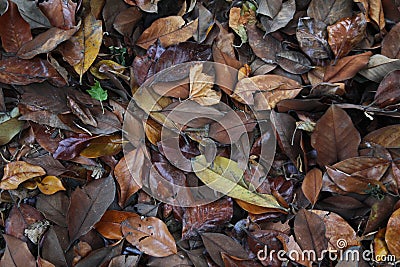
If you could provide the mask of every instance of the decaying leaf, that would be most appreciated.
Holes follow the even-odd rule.
[[[191,67],[189,75],[190,86],[189,99],[193,100],[203,106],[207,106],[217,104],[219,103],[221,97],[221,93],[216,91],[212,89],[214,85],[214,77],[210,75],[203,73],[203,64],[198,64]]]
[[[28,180],[35,177],[41,176],[46,174],[43,168],[38,166],[32,165],[23,161],[14,161],[16,162],[11,162],[6,165],[4,169],[4,174],[2,179],[0,183],[0,188],[6,190],[17,189],[19,184]]]

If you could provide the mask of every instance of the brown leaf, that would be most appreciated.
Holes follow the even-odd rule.
[[[280,52],[281,52],[282,48],[280,42],[273,37],[269,35],[263,36],[262,31],[257,28],[255,24],[250,24],[246,26],[249,41],[249,45],[250,45],[254,53],[260,58],[267,63],[275,63],[275,55]]]
[[[142,12],[136,7],[131,7],[127,9],[126,9],[119,13],[119,14],[114,21],[113,26],[119,33],[125,36],[130,37],[136,24],[141,20],[142,16]]]
[[[90,140],[88,144],[80,153],[80,155],[89,158],[96,158],[104,156],[110,156],[118,154],[122,149],[122,142],[123,142],[121,137],[118,133],[113,135],[107,136],[100,136],[96,138]]]
[[[321,0],[312,0],[307,10],[307,15],[319,21],[321,21],[328,25],[330,25],[334,23],[338,20],[344,17],[348,17],[352,15],[352,0],[327,0],[329,1]]]
[[[323,220],[317,215],[311,212],[304,209],[301,209],[297,214],[295,218],[294,225],[294,231],[296,238],[297,242],[303,250],[313,250],[319,258],[323,250],[327,249],[328,241],[325,236],[326,232],[326,228]]]
[[[67,83],[65,81],[55,69],[46,61],[39,58],[35,58],[31,60],[27,60],[19,59],[15,57],[12,57],[0,60],[0,69],[2,70],[0,73],[0,82],[8,84],[21,85],[25,85],[33,83],[40,83],[46,80],[50,81],[53,84],[60,87],[65,85]]]
[[[177,252],[175,241],[164,222],[157,218],[153,217],[142,218],[139,216],[135,217],[131,217],[124,221],[121,228],[123,234],[126,238],[126,240],[143,252],[151,256],[159,257],[163,257],[168,256]]]
[[[380,30],[383,30],[385,26],[385,18],[382,3],[382,1],[366,0],[355,0],[354,2],[362,3],[363,6],[366,14],[368,14],[367,22],[368,20],[368,22],[372,20],[378,26]]]
[[[5,239],[6,243],[6,248],[3,256],[0,263],[0,267],[36,267],[35,259],[29,250],[27,244],[19,239],[9,235],[3,234],[3,238]]]
[[[58,46],[56,50],[57,51],[63,56],[63,60],[65,61],[72,66],[77,65],[83,58],[84,54],[83,47],[79,41],[78,37],[72,36],[70,39],[63,43]]]
[[[185,22],[183,18],[179,16],[170,16],[165,18],[161,18],[153,22],[150,27],[145,30],[139,38],[135,44],[147,50],[157,39],[159,39],[163,47],[166,47],[183,42],[191,38],[197,29],[198,23],[198,19],[185,25]]]
[[[224,264],[221,253],[226,253],[227,255],[231,255],[243,259],[247,259],[249,258],[248,254],[240,244],[235,241],[230,237],[219,233],[202,233],[201,236],[205,247],[208,253],[216,264],[219,266],[224,266]]]
[[[48,231],[44,235],[42,246],[42,254],[43,258],[53,263],[57,266],[64,267],[68,266],[64,252],[67,247],[69,242],[68,237],[67,228],[54,226],[50,226]]]
[[[189,98],[190,99],[198,103],[203,106],[207,106],[214,105],[219,103],[221,97],[221,93],[216,91],[212,89],[214,85],[214,77],[210,75],[203,73],[203,64],[196,64],[190,68],[189,79],[190,83],[190,87]]]
[[[108,177],[92,181],[82,188],[77,188],[71,195],[70,205],[67,216],[68,228],[70,240],[71,244],[80,237],[90,231],[93,226],[98,222],[113,200],[115,195],[115,185],[112,177]]]
[[[400,146],[400,126],[399,124],[395,124],[378,129],[370,133],[363,138],[364,141],[369,142],[373,144],[377,144],[385,147],[386,148],[399,148]]]
[[[389,32],[384,38],[382,41],[382,46],[381,53],[385,56],[395,59],[400,59],[400,45],[398,41],[399,39],[400,41],[400,23],[397,23]]]
[[[391,59],[387,57],[380,54],[374,54],[370,59],[368,63],[367,67],[360,71],[359,73],[368,79],[378,83],[380,83],[382,80],[386,75],[394,70],[399,70],[400,68],[400,59]]]
[[[25,43],[31,40],[32,36],[30,26],[22,17],[19,12],[17,5],[13,2],[9,0],[9,4],[7,12],[4,15],[0,16],[0,35],[2,42],[2,46],[6,52],[15,53]]]
[[[268,34],[276,31],[284,27],[292,20],[294,15],[296,11],[296,5],[295,0],[290,0],[283,3],[281,7],[281,8],[276,16],[272,18],[267,17],[263,16],[260,19],[263,26],[266,31],[265,34]]]
[[[74,267],[98,266],[105,266],[110,260],[116,256],[121,255],[122,249],[122,242],[121,242],[114,245],[102,247],[96,250],[90,251],[89,254],[79,261]]]
[[[130,197],[139,190],[142,186],[142,178],[145,166],[145,159],[147,151],[146,152],[142,146],[130,152],[125,154],[125,158],[124,156],[115,167],[114,174],[115,174],[115,178],[119,186],[118,195],[118,202],[121,207],[125,207]]]
[[[371,212],[369,216],[368,221],[366,225],[364,230],[364,234],[367,234],[377,230],[383,226],[386,225],[387,221],[391,215],[392,214],[395,203],[397,201],[393,196],[387,195],[381,200],[378,200],[373,204],[371,208]]]
[[[18,51],[17,56],[23,59],[30,59],[34,57],[39,54],[46,53],[53,51],[59,44],[69,39],[73,35],[74,35],[79,28],[77,27],[71,27],[70,29],[66,30],[61,29],[57,28],[51,28],[45,32],[38,35],[32,40],[27,42],[23,45],[21,47]]]
[[[358,43],[364,39],[366,28],[367,23],[364,15],[361,13],[357,15],[350,18],[345,18],[340,20],[336,23],[332,25],[327,27],[328,35],[328,42],[331,48],[337,59],[347,55]]]
[[[38,166],[32,165],[23,161],[14,161],[16,162],[11,162],[6,165],[4,169],[4,174],[0,184],[0,189],[8,190],[17,189],[19,184],[28,180],[35,177],[41,176],[46,174],[43,168]]]
[[[47,220],[49,220],[62,227],[67,227],[66,219],[69,203],[69,199],[64,192],[60,192],[50,196],[38,195],[37,200],[36,206],[39,211],[44,215]]]
[[[368,63],[369,59],[372,55],[372,52],[365,52],[365,53],[344,57],[338,60],[335,65],[328,65],[325,72],[323,81],[333,83],[353,78],[357,74],[359,70],[363,69]]]
[[[235,256],[231,256],[223,252],[221,252],[222,257],[224,264],[225,267],[259,267],[264,266],[258,262],[254,260],[247,260],[241,259]]]
[[[354,157],[358,155],[358,147],[361,141],[361,138],[359,133],[352,123],[351,119],[344,110],[333,105],[332,105],[318,121],[315,127],[315,129],[311,137],[311,144],[317,151],[317,155],[318,163],[322,166],[328,165],[349,158]]]
[[[190,239],[197,236],[199,233],[215,231],[218,230],[232,219],[233,213],[233,201],[229,198],[222,198],[222,199],[203,205],[191,207],[186,208],[183,216],[182,225],[182,239]]]
[[[388,221],[385,236],[385,240],[391,254],[395,255],[397,259],[398,258],[400,257],[400,209],[397,209],[391,216]]]
[[[121,230],[121,223],[131,217],[141,217],[137,214],[132,212],[119,211],[115,210],[109,210],[105,212],[103,216],[100,220],[94,227],[100,234],[106,238],[111,239],[120,240],[124,238],[124,237]]]
[[[261,0],[260,2],[259,0],[259,5],[257,11],[258,14],[260,14],[273,18],[277,15],[282,6],[282,1],[280,0],[275,1]]]
[[[308,72],[312,67],[311,68],[311,63],[302,53],[294,51],[284,51],[277,54],[276,57],[277,64],[282,68],[287,71],[294,74],[302,74]]]
[[[327,37],[326,24],[320,21],[310,18],[307,17],[299,19],[298,26],[296,30],[296,36],[301,48],[305,54],[312,58],[319,59],[325,59],[330,57],[331,51],[327,41]]]
[[[75,12],[78,4],[70,0],[47,0],[49,1],[40,2],[39,5],[40,10],[44,13],[49,20],[52,26],[62,29],[66,30],[70,29],[75,26]]]
[[[238,82],[234,91],[233,98],[245,104],[252,105],[254,104],[257,110],[269,110],[275,108],[275,105],[282,100],[294,98],[302,89],[299,83],[283,76],[266,74],[268,75],[260,75],[242,79]],[[252,94],[259,92],[259,93],[254,95]]]
[[[311,203],[313,206],[317,202],[319,195],[320,192],[322,188],[322,173],[320,169],[314,168],[308,172],[304,178],[301,189],[306,197]]]
[[[381,108],[383,108],[390,105],[397,104],[400,100],[400,78],[399,80],[400,74],[400,70],[396,70],[391,72],[387,75],[384,78],[381,82],[376,92],[375,97],[375,104],[377,105]]]

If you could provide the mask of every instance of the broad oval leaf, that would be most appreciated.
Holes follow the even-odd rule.
[[[348,17],[352,15],[352,7],[353,1],[349,0],[312,0],[307,10],[307,15],[319,21],[321,21],[329,25],[333,24],[338,20],[344,17]]]
[[[41,192],[46,195],[51,195],[59,191],[66,190],[62,183],[60,179],[55,176],[47,176],[44,178],[39,182],[37,184],[38,187]]]
[[[315,129],[311,137],[311,144],[317,151],[317,155],[318,163],[322,166],[332,164],[345,159],[353,157],[358,155],[358,147],[361,141],[360,135],[350,118],[345,111],[333,104],[318,121],[315,127]]]
[[[2,179],[0,183],[0,188],[6,190],[10,190],[17,189],[20,184],[32,178],[44,175],[46,174],[45,170],[41,167],[30,164],[23,161],[14,161],[16,162],[11,162],[6,165],[4,169],[4,174]]]
[[[400,59],[392,59],[380,54],[376,54],[372,56],[371,57],[366,68],[365,68],[359,72],[360,74],[368,79],[378,83],[380,83],[383,78],[389,73],[395,70],[399,70],[400,68]]]
[[[294,74],[302,74],[308,72],[311,68],[312,70],[311,63],[302,53],[294,51],[284,51],[282,52],[277,54],[276,57],[277,64],[282,68],[287,71]]]
[[[267,63],[275,63],[275,55],[282,50],[281,43],[276,39],[270,35],[263,36],[263,32],[257,28],[255,24],[248,24],[247,27],[247,33],[249,41],[249,45],[250,45],[254,53],[260,58]]]
[[[39,5],[40,10],[44,13],[49,20],[52,26],[63,29],[67,30],[73,28],[75,25],[75,12],[78,4],[70,0],[47,0],[49,1],[40,2]]]
[[[153,217],[142,218],[139,216],[137,217],[131,217],[124,221],[121,228],[123,234],[126,238],[126,240],[143,252],[149,255],[156,257],[165,257],[177,253],[175,241],[164,222],[157,218]]]
[[[240,181],[243,175],[243,170],[240,169],[237,163],[229,159],[219,156],[215,157],[214,161],[210,165],[203,154],[192,159],[192,167],[196,174],[203,183],[209,187],[217,191],[227,195],[233,198],[236,198],[255,205],[263,207],[285,210],[272,195],[264,194],[260,194],[251,191],[242,185]]]
[[[396,70],[391,72],[387,75],[384,78],[381,82],[376,92],[375,97],[375,104],[379,106],[381,108],[383,108],[389,105],[397,104],[400,100],[400,70]]]
[[[106,211],[101,219],[94,227],[100,234],[106,238],[111,239],[121,240],[124,237],[121,230],[121,223],[131,217],[141,217],[137,214],[132,212],[119,211],[115,210],[109,210],[107,211]]]
[[[400,41],[400,23],[397,23],[389,32],[384,38],[382,41],[382,55],[395,59],[400,59],[400,45],[398,41],[399,39]]]
[[[399,124],[395,124],[378,129],[370,133],[363,138],[364,141],[380,145],[386,148],[399,148],[400,146],[400,126]]]
[[[307,173],[304,179],[301,187],[303,192],[306,197],[311,203],[313,206],[317,202],[319,194],[322,188],[322,173],[320,169],[315,168],[307,172]]]
[[[26,242],[24,242],[17,238],[9,235],[3,234],[3,237],[6,243],[6,247],[2,258],[0,264],[1,267],[36,267],[35,259],[29,250]]]

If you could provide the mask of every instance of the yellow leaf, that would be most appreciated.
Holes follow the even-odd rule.
[[[89,12],[86,18],[84,19],[83,24],[80,29],[75,35],[76,39],[77,39],[79,44],[84,48],[84,55],[82,59],[81,59],[79,63],[73,66],[75,70],[80,76],[81,81],[83,75],[89,68],[92,64],[96,58],[99,52],[102,41],[103,32],[102,29],[102,24],[101,20],[96,20],[94,16]]]
[[[23,161],[14,161],[16,162],[11,162],[6,165],[4,169],[4,174],[2,179],[0,183],[0,188],[6,190],[10,190],[17,189],[20,184],[32,178],[44,175],[46,174],[45,170],[41,167],[30,164]]]
[[[241,181],[242,180],[243,172],[235,161],[219,156],[218,155],[212,163],[208,163],[204,155],[200,155],[192,159],[192,166],[194,171],[201,181],[209,187],[217,191],[227,195],[233,198],[238,199],[251,204],[263,207],[285,210],[285,208],[281,207],[277,201],[272,195],[253,192],[246,188]]]
[[[62,183],[60,179],[55,176],[46,176],[45,178],[40,181],[42,182],[38,182],[37,185],[39,189],[42,193],[47,195],[51,195],[57,192],[62,190],[66,190]]]
[[[107,75],[103,73],[108,71],[117,74],[121,74],[125,71],[125,67],[111,60],[101,60],[93,66],[90,69],[91,74],[95,76],[97,78],[102,80],[107,79],[109,79]]]

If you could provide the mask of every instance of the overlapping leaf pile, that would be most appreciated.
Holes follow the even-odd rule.
[[[367,266],[391,254],[390,261],[400,260],[400,111],[400,5],[398,1],[338,0],[259,0],[255,1],[137,0],[50,0],[46,1],[0,0],[0,99],[1,229],[1,266],[283,266],[285,257],[288,266],[350,266],[349,262],[337,256],[345,250],[370,251],[371,260],[363,259],[351,266]],[[186,207],[163,203],[154,198],[196,201],[189,188],[206,185],[211,195],[227,194],[214,202]],[[191,63],[188,68],[159,80],[142,95],[139,87],[156,74],[179,63]],[[316,258],[288,257],[311,250],[317,254]],[[162,130],[179,132],[175,139],[162,139]],[[271,122],[272,130],[262,133],[261,122]],[[131,100],[139,107],[134,114],[126,110]],[[274,155],[269,159],[262,157],[266,147]],[[265,248],[285,253],[265,255]],[[211,72],[206,62],[220,63]],[[132,138],[122,139],[123,130],[129,132]],[[142,189],[147,186],[153,191],[152,197]],[[177,190],[172,185],[182,186],[186,190]],[[131,148],[123,153],[124,144]],[[142,141],[139,132],[146,133]]]

